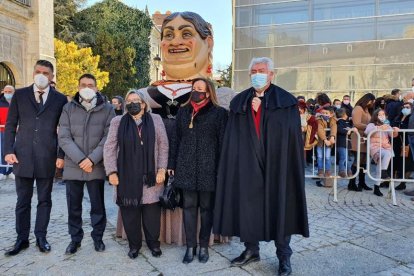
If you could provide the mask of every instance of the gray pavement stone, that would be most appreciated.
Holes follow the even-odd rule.
[[[291,243],[294,253],[292,257],[293,275],[414,275],[414,238],[414,204],[402,192],[397,191],[398,206],[393,206],[390,199],[376,197],[370,192],[351,192],[346,189],[347,182],[340,180],[338,184],[338,203],[333,202],[332,189],[316,187],[314,180],[308,179],[306,185],[311,237],[307,239],[299,236],[294,236]],[[67,212],[65,192],[65,186],[56,184],[53,193],[53,207],[48,232],[48,239],[52,247],[52,252],[45,254],[38,253],[33,233],[33,224],[30,238],[31,246],[17,257],[6,258],[3,253],[14,243],[16,235],[14,228],[15,223],[14,210],[16,195],[13,181],[0,181],[0,269],[0,275],[180,275],[275,275],[278,268],[278,262],[275,256],[275,247],[273,242],[261,242],[261,261],[242,268],[229,267],[230,260],[238,256],[245,248],[238,238],[233,238],[229,244],[214,245],[210,250],[210,261],[206,264],[201,264],[196,260],[187,266],[181,263],[186,248],[162,244],[163,255],[159,258],[153,258],[149,250],[144,246],[138,258],[132,261],[127,257],[128,247],[127,242],[114,237],[117,207],[112,201],[112,187],[105,185],[105,192],[108,223],[104,238],[107,250],[102,253],[95,252],[90,234],[91,230],[89,214],[90,209],[88,196],[85,190],[83,214],[85,236],[79,251],[74,256],[65,256],[64,251],[70,240],[67,230]],[[37,201],[35,192],[32,202],[32,222],[34,218]],[[387,189],[382,189],[385,194]]]

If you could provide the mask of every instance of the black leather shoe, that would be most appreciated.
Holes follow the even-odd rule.
[[[105,249],[105,245],[102,240],[97,240],[99,241],[94,241],[94,243],[95,251],[99,252],[103,252]]]
[[[254,252],[246,249],[240,256],[236,258],[231,261],[231,266],[241,266],[254,262],[260,261],[260,255],[258,252]]]
[[[209,256],[208,247],[201,247],[199,253],[199,262],[201,263],[205,263],[209,260]]]
[[[289,259],[284,260],[280,261],[279,260],[279,264],[278,275],[281,276],[286,276],[291,274],[292,272],[291,264]]]
[[[128,251],[128,256],[132,259],[138,258],[137,257],[139,253],[139,250],[137,249],[130,249],[129,253]]]
[[[184,264],[188,264],[192,262],[194,258],[194,257],[196,254],[196,247],[187,247],[187,248],[183,261]]]
[[[20,253],[20,251],[21,251],[28,248],[29,246],[29,241],[27,240],[17,240],[13,248],[6,252],[5,251],[5,256],[14,256]]]
[[[50,252],[51,248],[50,244],[47,242],[46,238],[37,238],[36,241],[36,245],[39,249],[40,252],[46,253]]]
[[[65,254],[70,255],[76,253],[78,249],[79,248],[81,247],[81,243],[79,242],[73,241],[72,240],[66,249]]]
[[[149,250],[151,250],[151,253],[154,258],[155,257],[160,257],[162,254],[162,252],[160,248],[154,248]]]
[[[406,188],[406,182],[401,182],[396,188],[395,186],[395,190],[405,190]]]

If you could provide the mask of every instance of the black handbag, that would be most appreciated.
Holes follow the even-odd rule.
[[[163,193],[159,198],[161,206],[167,209],[173,210],[180,205],[181,195],[178,189],[174,188],[173,181],[174,183],[174,176],[170,175],[168,179],[167,185],[165,187]]]

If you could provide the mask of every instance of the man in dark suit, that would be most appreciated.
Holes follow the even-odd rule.
[[[22,250],[28,248],[29,244],[31,201],[33,194],[33,184],[36,179],[38,200],[35,229],[36,243],[40,252],[49,252],[51,248],[46,239],[47,229],[52,205],[51,196],[55,167],[63,167],[63,151],[57,159],[57,128],[62,109],[68,99],[49,85],[53,78],[53,65],[47,60],[38,60],[35,65],[33,74],[34,84],[16,91],[10,105],[5,131],[4,148],[6,162],[13,165],[15,177],[17,197],[16,210],[16,224],[17,240],[13,248],[5,253],[6,257],[16,255]]]

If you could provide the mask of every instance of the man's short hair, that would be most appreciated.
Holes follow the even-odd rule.
[[[257,58],[253,58],[249,66],[249,72],[250,72],[252,68],[255,64],[264,63],[266,64],[269,71],[273,71],[274,69],[274,65],[273,60],[267,57],[259,57]]]
[[[81,79],[86,78],[94,80],[95,85],[96,87],[97,83],[95,76],[91,74],[87,73],[86,73],[82,75],[81,75],[79,79],[78,78],[78,83],[80,83]]]
[[[53,64],[49,61],[45,60],[38,60],[35,65],[36,68],[36,66],[40,66],[49,67],[47,68],[51,69],[52,73],[54,72],[54,68]]]
[[[13,93],[15,92],[15,88],[11,85],[6,85],[3,89],[2,91],[4,91],[5,88],[9,88],[12,89]]]
[[[338,119],[342,118],[345,113],[346,115],[346,109],[344,108],[340,108],[336,110],[336,116]]]
[[[391,92],[392,95],[394,95],[398,94],[401,90],[399,89],[393,89]]]
[[[344,95],[343,98],[347,97],[350,98],[350,96],[348,95]]]

